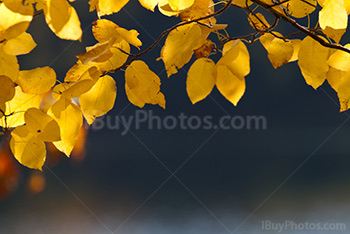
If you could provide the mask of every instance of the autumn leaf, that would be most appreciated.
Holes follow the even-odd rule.
[[[172,9],[168,1],[169,0],[159,0],[158,6],[158,10],[164,15],[168,16],[169,17],[174,16],[178,16],[180,12],[181,11],[176,11]]]
[[[198,44],[198,40],[201,36],[201,31],[200,27],[196,24],[192,23],[178,27],[177,29],[170,32],[161,51],[161,58],[163,61],[169,78],[173,74],[177,73],[177,69],[182,68],[186,63],[190,61],[194,49],[199,46]]]
[[[249,0],[233,0],[232,3],[232,4],[242,8],[244,8],[253,4],[253,2]]]
[[[294,49],[292,42],[289,40],[285,40],[278,38],[271,34],[266,34],[262,36],[261,35],[260,40],[261,42],[267,51],[268,53],[268,57],[271,63],[275,69],[289,62],[291,59],[293,55]]]
[[[214,13],[214,4],[212,0],[195,0],[192,6],[189,8],[181,12],[180,15],[182,21],[188,21],[200,18]],[[216,21],[214,17],[211,18],[199,21],[200,23],[205,24],[213,25]]]
[[[225,65],[229,70],[230,68],[231,73],[239,77],[243,77],[249,74],[250,72],[250,56],[248,51],[245,45],[242,41],[238,40],[234,40],[236,41],[231,41],[225,44],[223,50],[223,54],[222,58],[218,61],[217,65]]]
[[[155,8],[158,5],[159,1],[160,0],[139,0],[140,4],[145,8],[152,11],[153,13]]]
[[[293,48],[293,54],[289,61],[287,62],[291,62],[299,60],[298,59],[298,55],[300,48],[301,40],[299,39],[295,39],[291,40],[291,41]]]
[[[52,105],[48,111],[48,115],[52,117],[58,124],[60,129],[61,136],[61,140],[53,142],[56,148],[62,152],[68,157],[73,149],[78,137],[79,132],[83,122],[82,114],[79,107],[75,104],[69,99],[62,98],[56,102]]]
[[[4,50],[4,45],[1,45],[0,43],[0,75],[4,75],[8,77],[13,81],[15,82],[17,78],[19,71],[19,65],[16,56],[7,54]]]
[[[84,65],[85,65],[91,61],[94,62],[103,62],[107,60],[112,57],[112,53],[110,50],[115,41],[116,40],[112,38],[110,41],[106,41],[102,43],[98,43],[95,45],[91,47],[88,47],[86,48],[87,52],[83,54],[76,56],[82,63]]]
[[[106,15],[108,15],[119,12],[129,1],[130,0],[117,0],[113,1],[109,0],[91,0],[89,1],[90,7],[90,11],[96,10],[99,17]]]
[[[343,29],[347,28],[347,23],[348,19],[346,9],[343,0],[326,0],[322,9],[319,13],[319,22],[320,26],[323,30],[327,27],[329,27],[335,29]]]
[[[37,68],[30,70],[23,70],[19,72],[19,74],[18,78],[16,82],[21,88],[23,92],[31,94],[42,94],[49,91],[54,85],[56,82],[56,74],[54,70],[52,68],[48,67],[43,67],[41,68]]]
[[[203,45],[197,49],[194,50],[194,55],[195,53],[196,58],[201,58],[209,56],[212,51],[214,47],[214,43],[211,40],[207,39]]]
[[[101,43],[115,39],[115,43],[119,43],[123,40],[124,40],[130,44],[131,44],[138,48],[142,45],[142,42],[137,38],[139,34],[136,30],[127,30],[118,26],[118,25],[111,21],[106,19],[100,19],[94,22],[94,24],[93,29],[92,29],[94,37]]]
[[[20,55],[27,54],[33,50],[36,46],[36,44],[33,39],[31,35],[29,33],[23,32],[23,33],[14,38],[11,39],[7,41],[3,48],[5,53],[9,54],[10,55]]]
[[[85,66],[79,59],[77,62],[66,74],[64,81],[67,82],[74,82],[78,80],[83,74],[85,72],[90,68],[93,67],[97,67],[100,72],[102,73],[105,71],[107,71],[115,69],[123,65],[126,61],[129,56],[127,53],[130,53],[130,47],[128,43],[123,40],[119,43],[115,43],[110,49],[112,56],[107,61],[103,62],[94,62],[90,61]]]
[[[350,54],[347,52],[339,50],[338,49],[335,53],[330,56],[328,61],[328,65],[336,69],[343,71],[350,71]],[[346,44],[348,45],[345,45],[345,48],[350,49],[350,44]]]
[[[317,1],[315,0],[289,0],[282,4],[287,10],[288,13],[292,16],[298,18],[302,18],[310,14],[315,10],[317,5]]]
[[[116,96],[117,90],[116,84],[113,78],[109,76],[102,76],[96,83],[89,91],[79,96],[79,100],[80,106],[83,114],[88,123],[88,124],[92,124],[95,119],[96,118],[104,115],[113,108]]]
[[[326,78],[326,75],[329,69],[327,62],[330,55],[330,49],[325,47],[324,47],[310,37],[305,37],[300,45],[300,48],[298,56],[298,64],[307,84],[311,85],[315,89],[322,85]]]
[[[35,108],[39,108],[42,100],[42,96],[37,94],[29,94],[22,92],[21,88],[18,86],[16,86],[15,91],[15,95],[10,101],[6,102],[6,115],[8,115],[8,117],[0,119],[0,126],[5,127],[16,127],[25,123],[24,118],[24,112],[28,109],[33,107]]]
[[[76,12],[74,8],[65,0],[45,0],[43,8],[46,22],[51,30],[56,34],[59,38],[69,40],[80,40],[82,36],[82,31],[80,25],[80,21]]]
[[[15,85],[13,81],[9,78],[6,76],[0,75],[0,102],[2,102],[4,103],[11,100],[14,97],[15,93]]]
[[[202,100],[208,96],[212,90],[215,85],[215,63],[211,59],[205,58],[200,58],[195,61],[190,68],[187,75],[186,86],[187,93],[192,103],[194,104]]]
[[[128,66],[125,72],[125,88],[127,96],[130,102],[138,107],[142,108],[146,103],[155,105],[157,104],[164,108],[165,108],[165,102],[164,95],[160,91],[160,87],[161,83],[159,77],[153,72],[149,68],[143,61],[137,60],[133,62]]]
[[[218,65],[216,68],[217,73],[216,80],[216,86],[217,88],[224,97],[234,105],[236,106],[243,95],[245,91],[245,79],[242,77],[238,77],[232,73],[228,67],[224,65]]]
[[[168,2],[171,8],[175,11],[181,11],[186,9],[190,7],[194,4],[195,0],[168,0]]]
[[[24,114],[24,119],[29,131],[40,140],[47,142],[51,142],[58,141],[61,139],[60,134],[60,129],[58,123],[50,116],[40,110],[41,109],[35,108],[29,108]]]
[[[269,29],[270,25],[265,18],[261,13],[256,13],[254,14],[249,14],[248,17],[249,24],[250,24],[252,28],[261,31],[265,31],[268,27]]]
[[[24,125],[25,126],[20,126],[14,129],[11,133],[10,147],[13,154],[17,161],[23,165],[29,168],[42,170],[46,157],[46,147],[44,141],[40,140],[35,136],[28,130],[28,126]]]
[[[84,93],[85,93],[91,89],[97,81],[98,80],[100,76],[99,72],[96,67],[92,67],[82,74],[82,75],[79,79],[68,88],[62,92],[62,97],[67,98],[72,98],[77,97]]]
[[[16,37],[26,31],[33,17],[34,10],[32,5],[27,5],[23,4],[21,0],[14,0],[12,1],[3,1],[0,5],[0,16],[1,14],[0,27],[0,41],[4,39],[8,40]]]
[[[331,67],[327,74],[327,80],[328,82],[331,86],[337,93],[339,99],[340,107],[340,112],[345,111],[349,109],[350,107],[349,103],[350,101],[350,72],[338,70],[332,67]]]

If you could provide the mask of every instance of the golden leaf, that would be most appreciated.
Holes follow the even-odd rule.
[[[192,103],[194,104],[202,100],[208,96],[214,87],[216,82],[214,73],[215,71],[215,63],[211,59],[207,58],[200,58],[195,61],[190,68],[187,75],[186,86],[187,93]]]
[[[102,76],[96,83],[89,91],[79,96],[79,100],[80,106],[83,114],[88,123],[88,124],[92,124],[95,118],[102,116],[113,108],[116,96],[117,90],[116,84],[113,78],[109,76]]]
[[[125,72],[125,88],[129,101],[135,105],[142,108],[146,103],[155,105],[157,104],[164,108],[165,108],[165,102],[164,95],[160,91],[160,87],[161,83],[159,77],[153,72],[149,68],[143,61],[137,60],[133,62],[128,66]]]

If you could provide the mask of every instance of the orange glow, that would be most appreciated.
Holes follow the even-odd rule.
[[[19,164],[14,159],[8,148],[1,148],[0,151],[0,200],[6,197],[16,190],[18,186],[20,174],[19,171]]]
[[[46,181],[44,177],[42,172],[36,172],[36,171],[32,173],[27,184],[27,187],[30,192],[30,193],[35,194],[39,193],[39,192],[43,191],[46,185]]]
[[[88,131],[84,124],[83,125],[81,128],[79,133],[77,142],[72,152],[71,158],[76,162],[79,162],[83,161],[86,155],[86,143],[87,139]]]

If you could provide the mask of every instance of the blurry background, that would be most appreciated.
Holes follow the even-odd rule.
[[[81,145],[70,159],[54,151],[47,158],[47,166],[42,173],[24,168],[9,156],[4,143],[0,155],[0,195],[0,233],[172,233],[277,233],[277,230],[262,230],[262,222],[269,220],[280,224],[290,219],[297,223],[344,223],[350,230],[350,169],[350,124],[348,112],[340,113],[336,94],[326,83],[316,91],[306,84],[296,64],[288,64],[274,71],[262,45],[257,42],[247,48],[251,55],[251,73],[247,77],[247,90],[237,107],[228,102],[215,88],[209,97],[195,105],[191,104],[186,92],[186,66],[171,78],[167,78],[162,61],[156,62],[160,52],[160,46],[142,58],[162,80],[161,88],[166,97],[167,109],[149,105],[143,108],[160,117],[179,116],[182,112],[187,116],[212,116],[216,120],[226,115],[235,116],[264,116],[267,121],[267,129],[215,130],[183,130],[178,127],[172,130],[162,130],[132,127],[126,135],[115,129],[90,130],[84,143],[86,132],[82,132]],[[31,54],[19,57],[21,69],[28,69],[48,65],[53,66],[61,80],[76,60],[75,55],[83,53],[85,47],[95,44],[91,31],[91,22],[97,19],[95,12],[89,13],[87,1],[78,1],[71,4],[77,9],[84,31],[82,43],[58,40],[45,24],[43,15],[36,17],[28,30],[38,45]],[[107,17],[122,27],[129,29],[137,29],[144,48],[150,45],[160,33],[180,20],[148,11],[132,0],[120,13]],[[231,37],[253,32],[246,19],[245,12],[233,8],[217,18],[218,23],[227,23]],[[115,107],[108,115],[113,119],[117,116],[133,117],[138,108],[129,103],[124,92],[124,72],[118,72],[112,75],[117,81],[118,91]],[[284,230],[283,233],[330,233],[326,231],[294,230]],[[277,29],[283,32],[290,29],[285,25]],[[345,229],[331,232],[332,233],[349,233]],[[170,175],[176,170],[175,176]]]

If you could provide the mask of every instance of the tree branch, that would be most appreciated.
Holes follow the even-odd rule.
[[[336,49],[344,51],[348,53],[350,53],[350,49],[338,44],[332,44],[326,41],[308,28],[303,26],[298,23],[293,19],[288,16],[283,14],[279,12],[273,8],[268,4],[265,3],[261,0],[251,0],[251,1],[264,8],[273,14],[274,16],[279,18],[285,21],[291,25],[295,28],[309,36],[318,42],[325,47]]]

